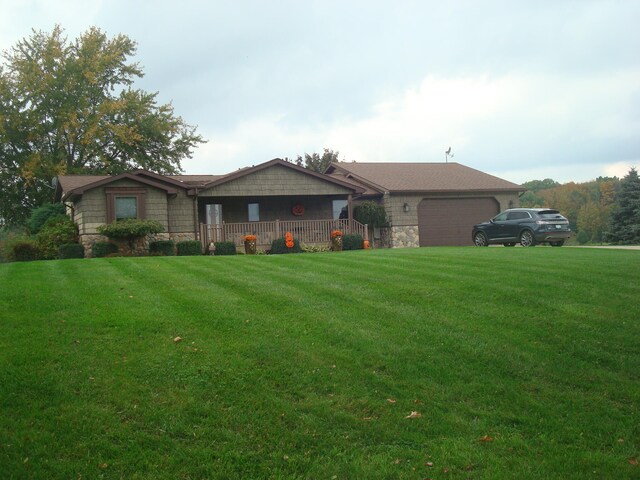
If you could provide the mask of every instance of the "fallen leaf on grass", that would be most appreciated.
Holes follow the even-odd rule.
[[[409,415],[404,418],[410,419],[417,418],[418,418],[422,416],[422,414],[416,411],[412,411]]]
[[[401,460],[400,459],[396,459],[395,461],[394,459],[394,464],[396,464],[396,465],[401,463]]]
[[[434,465],[434,463],[432,462],[427,462],[426,461],[425,466],[429,467],[433,467]]]
[[[179,336],[176,337],[172,340],[176,343],[180,342],[181,340],[182,342],[182,338]]]
[[[388,398],[387,401],[388,403],[395,404],[396,402],[396,400],[391,398]]]
[[[485,435],[478,440],[481,442],[490,442],[494,441],[494,438],[488,435]]]
[[[101,463],[100,465],[99,463],[99,468],[101,469],[105,469],[108,468],[108,464],[106,463]]]
[[[634,458],[629,458],[628,461],[630,465],[637,466],[639,465],[638,459]]]

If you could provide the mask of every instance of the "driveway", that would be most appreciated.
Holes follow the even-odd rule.
[[[602,246],[598,245],[600,246],[570,246],[570,248],[595,248],[614,249],[635,250],[640,250],[640,246],[636,245],[629,246],[623,245],[610,245]]]

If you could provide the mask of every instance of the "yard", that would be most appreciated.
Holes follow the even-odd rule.
[[[134,479],[281,478],[371,479],[640,478],[640,251],[559,248],[457,248],[453,247],[269,256],[120,258],[0,264],[0,469],[3,478]]]

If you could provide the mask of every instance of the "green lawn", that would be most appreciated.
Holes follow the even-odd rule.
[[[640,263],[640,251],[560,248],[484,248],[465,247],[367,251],[273,256],[120,258],[0,264],[0,470],[2,479],[120,479],[291,478],[346,479],[493,479],[640,478]]]

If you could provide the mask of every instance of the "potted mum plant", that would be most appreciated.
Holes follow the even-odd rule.
[[[333,251],[342,251],[343,244],[342,243],[343,232],[340,230],[335,229],[331,233],[331,246]]]
[[[244,241],[245,253],[249,255],[256,254],[256,247],[257,237],[258,236],[254,235],[249,234],[251,235],[245,235],[243,239]]]

